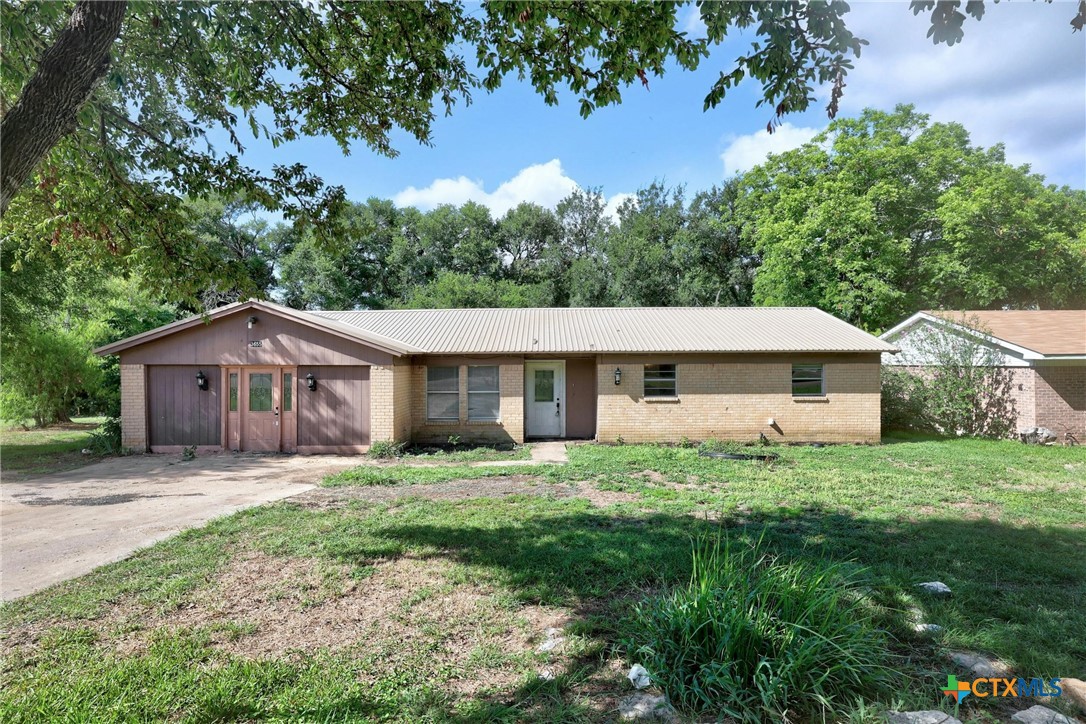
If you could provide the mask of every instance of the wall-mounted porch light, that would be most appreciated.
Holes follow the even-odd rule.
[[[248,329],[252,329],[254,325],[259,319],[254,315],[249,317],[247,321],[247,325]]]
[[[206,376],[201,369],[196,375],[196,381],[199,389],[203,391],[208,390],[208,380]]]
[[[621,384],[621,368],[616,367],[614,371],[614,383],[616,386]]]
[[[310,391],[315,391],[317,385],[317,381],[315,377],[312,373],[306,374],[306,382],[307,386]]]

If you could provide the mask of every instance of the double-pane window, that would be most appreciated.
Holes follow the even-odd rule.
[[[792,395],[797,397],[806,396],[824,396],[824,369],[822,364],[792,364]]]
[[[677,397],[677,387],[676,383],[677,375],[675,364],[653,364],[644,366],[644,397]]]
[[[499,366],[468,366],[468,420],[475,421],[498,421],[500,412]]]
[[[455,366],[446,367],[427,367],[427,419],[438,421],[455,421],[459,419],[459,368]]]

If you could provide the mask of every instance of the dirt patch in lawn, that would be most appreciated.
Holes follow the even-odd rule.
[[[534,495],[558,498],[583,497],[599,508],[615,504],[641,501],[641,494],[598,489],[592,482],[584,481],[572,484],[554,484],[543,482],[539,476],[522,474],[516,475],[447,481],[442,483],[383,486],[348,486],[329,488],[317,488],[292,498],[289,504],[318,509],[333,509],[346,507],[354,503],[386,503],[408,498],[450,501],[518,495]]]
[[[569,620],[566,609],[512,603],[488,586],[471,583],[450,584],[451,561],[405,557],[375,563],[372,574],[362,579],[352,578],[348,567],[315,559],[271,556],[257,551],[244,551],[216,575],[214,584],[193,594],[175,610],[161,612],[129,598],[118,601],[96,620],[78,622],[98,632],[100,645],[124,656],[143,653],[157,634],[199,630],[207,634],[213,647],[243,658],[289,658],[322,650],[356,649],[358,657],[372,662],[364,668],[377,678],[399,667],[425,667],[453,673],[447,687],[463,694],[510,686],[533,665],[535,649],[549,627],[563,627]],[[8,633],[6,644],[28,651],[53,626],[69,627],[71,622],[45,622]]]
[[[331,488],[317,488],[291,499],[291,503],[310,508],[327,509],[344,507],[356,502],[383,503],[405,498],[419,498],[433,500],[462,500],[487,497],[501,497],[515,495],[535,495],[557,497],[569,497],[577,492],[568,485],[546,483],[538,476],[524,474],[449,481],[440,483],[384,486],[347,486]]]

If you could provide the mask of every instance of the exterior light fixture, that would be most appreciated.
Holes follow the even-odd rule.
[[[254,325],[259,319],[254,315],[249,317],[247,321],[247,325],[248,329],[252,329]]]
[[[204,391],[208,390],[208,379],[201,369],[196,375],[196,379],[197,385],[200,390]]]
[[[315,377],[312,373],[306,374],[306,382],[307,386],[310,391],[315,391],[317,385],[317,381]]]
[[[621,384],[621,369],[616,366],[614,373],[614,383],[616,386]]]

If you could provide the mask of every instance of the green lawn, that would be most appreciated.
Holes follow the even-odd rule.
[[[777,448],[781,458],[770,464],[699,458],[696,450],[647,446],[573,446],[569,465],[537,468],[365,468],[329,479],[326,487],[289,501],[245,511],[168,540],[121,562],[4,607],[0,613],[7,651],[0,688],[0,717],[5,721],[60,720],[495,721],[612,721],[617,700],[629,692],[623,641],[634,601],[687,580],[692,536],[723,529],[729,537],[764,534],[766,544],[786,558],[838,560],[860,568],[874,599],[891,610],[886,620],[900,686],[891,692],[855,692],[866,703],[838,702],[841,719],[874,722],[889,705],[943,709],[948,649],[979,651],[1002,659],[1026,677],[1070,677],[1086,673],[1086,453],[1081,449],[1028,447],[1008,442],[898,440],[876,447]],[[958,716],[966,720],[1001,721],[1007,711],[971,697]],[[916,583],[940,579],[955,591],[951,599],[935,600],[917,592]],[[535,650],[550,626],[565,626],[566,642],[552,653]],[[916,619],[946,626],[945,636],[931,641],[911,633]],[[473,488],[489,497],[464,498]]]
[[[87,464],[89,457],[80,452],[90,444],[90,434],[106,419],[101,417],[73,418],[71,422],[42,428],[25,429],[19,426],[0,429],[0,474],[9,479],[72,469]]]

